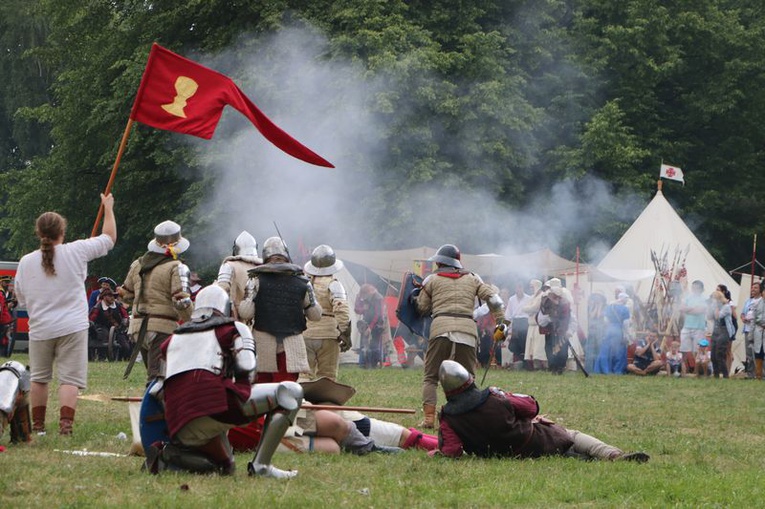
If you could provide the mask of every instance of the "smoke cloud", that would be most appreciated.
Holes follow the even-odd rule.
[[[587,245],[581,245],[583,259],[596,262],[609,248],[593,225],[604,224],[617,228],[630,223],[646,202],[633,195],[616,196],[609,184],[592,177],[560,182],[519,210],[503,205],[490,190],[467,190],[458,183],[430,183],[408,189],[417,199],[389,212],[398,219],[392,231],[382,232],[378,214],[386,214],[386,198],[381,190],[392,188],[381,162],[387,151],[385,121],[369,107],[394,85],[366,77],[361,66],[329,57],[328,41],[310,28],[293,26],[266,38],[247,38],[220,55],[196,57],[201,63],[231,76],[246,94],[285,131],[336,165],[337,169],[315,167],[294,159],[267,143],[244,117],[228,107],[213,141],[195,143],[204,165],[206,200],[192,223],[192,254],[196,265],[216,262],[229,253],[234,238],[245,229],[260,242],[275,234],[274,221],[293,252],[301,242],[308,248],[325,242],[338,249],[394,249],[456,242],[465,253],[494,252],[502,254],[522,253],[546,247],[572,258],[575,239],[592,232]],[[406,115],[411,107],[404,100],[396,103],[396,113]],[[407,98],[406,90],[397,90],[398,97]],[[450,138],[438,141],[449,145]]]

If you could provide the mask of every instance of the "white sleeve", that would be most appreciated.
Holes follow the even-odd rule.
[[[111,238],[111,237],[105,234],[101,234],[101,235],[87,239],[77,240],[72,243],[72,247],[76,249],[77,254],[87,262],[91,261],[97,258],[105,256],[114,247],[114,243]]]

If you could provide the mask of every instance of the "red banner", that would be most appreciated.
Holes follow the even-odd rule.
[[[134,120],[156,128],[197,136],[206,139],[212,139],[224,107],[230,105],[248,118],[266,139],[286,153],[311,164],[334,168],[332,164],[300,143],[272,122],[237,86],[230,78],[174,53],[155,43],[152,47],[147,64],[130,116]]]

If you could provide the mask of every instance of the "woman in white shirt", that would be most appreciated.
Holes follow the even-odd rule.
[[[37,218],[35,233],[40,239],[40,249],[26,255],[20,260],[16,276],[15,287],[19,304],[27,309],[29,316],[29,351],[32,385],[30,395],[32,409],[33,431],[44,435],[49,382],[52,378],[54,361],[60,386],[58,391],[60,407],[59,433],[66,436],[72,433],[78,390],[86,387],[87,374],[88,306],[84,283],[87,273],[87,262],[106,255],[116,242],[117,234],[116,222],[113,211],[114,196],[101,194],[101,202],[104,208],[104,219],[101,236],[64,244],[67,220],[55,212],[46,212]]]

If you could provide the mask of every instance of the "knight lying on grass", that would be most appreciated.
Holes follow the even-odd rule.
[[[506,393],[496,388],[478,389],[472,376],[457,362],[445,359],[440,366],[439,376],[447,401],[440,413],[439,450],[431,452],[457,458],[467,453],[482,457],[505,457],[528,458],[552,455],[570,456],[582,459],[621,460],[644,462],[649,460],[648,454],[642,452],[626,453],[593,437],[575,430],[570,430],[539,415],[539,405],[533,397],[520,394]]]

